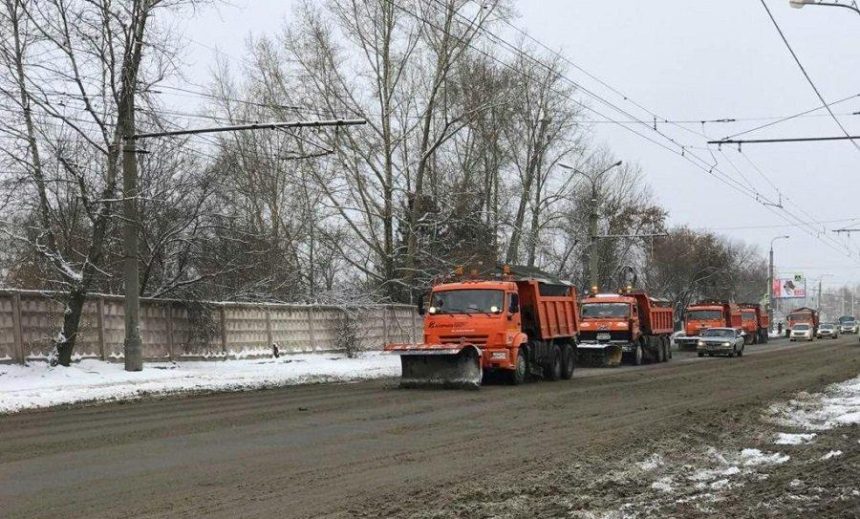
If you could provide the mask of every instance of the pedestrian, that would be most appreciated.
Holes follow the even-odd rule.
[[[778,335],[782,335],[783,326],[783,322],[781,321],[779,321],[778,324]]]

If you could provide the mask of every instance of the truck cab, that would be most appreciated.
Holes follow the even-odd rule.
[[[684,330],[685,336],[676,338],[676,343],[681,347],[692,349],[696,348],[698,337],[702,331],[711,328],[743,328],[743,323],[741,309],[737,304],[724,301],[714,301],[706,300],[688,306],[685,316]]]
[[[640,364],[647,359],[662,362],[667,361],[671,355],[670,342],[669,337],[672,331],[673,312],[669,303],[651,298],[643,292],[628,291],[619,294],[605,293],[593,295],[583,300],[581,307],[580,338],[578,349],[582,357],[588,355],[593,362],[595,357],[604,365],[618,365],[626,355],[634,364]]]
[[[744,308],[741,310],[742,322],[742,327],[744,334],[744,344],[750,344],[757,342],[755,339],[759,334],[759,321],[755,309],[749,308]]]
[[[467,281],[437,285],[432,289],[429,306],[424,314],[424,344],[472,344],[482,351],[484,364],[494,368],[512,369],[516,358],[511,358],[511,351],[517,340],[523,341],[521,330],[523,320],[516,283],[500,281]]]

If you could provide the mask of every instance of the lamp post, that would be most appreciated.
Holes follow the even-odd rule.
[[[618,161],[599,173],[592,175],[586,174],[572,166],[563,163],[559,163],[559,167],[581,174],[590,181],[592,192],[589,219],[589,226],[588,230],[589,236],[589,286],[593,288],[598,286],[599,282],[598,271],[597,239],[598,211],[598,205],[597,180],[613,169],[622,165],[624,161]]]
[[[794,8],[800,9],[807,5],[815,5],[836,7],[840,7],[848,9],[860,14],[860,10],[856,6],[838,3],[831,2],[827,2],[812,0],[789,0],[790,6]]]
[[[768,295],[768,311],[770,326],[773,327],[774,323],[774,300],[773,296],[774,268],[774,254],[773,245],[775,241],[782,239],[788,239],[791,237],[787,235],[781,235],[773,238],[770,243],[769,256],[769,269],[767,293]]]

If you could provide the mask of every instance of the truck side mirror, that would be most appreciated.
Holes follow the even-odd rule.
[[[417,304],[417,308],[418,314],[423,316],[426,312],[424,303],[424,299],[423,294],[419,299]]]

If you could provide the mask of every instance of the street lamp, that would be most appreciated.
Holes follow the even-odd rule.
[[[774,308],[773,293],[774,271],[774,254],[773,245],[775,241],[782,239],[788,239],[791,237],[787,235],[781,235],[773,238],[770,243],[769,256],[769,269],[767,293],[768,295],[768,311],[770,326],[774,327]]]
[[[589,219],[589,235],[590,241],[589,250],[589,284],[591,288],[598,287],[598,258],[596,246],[597,242],[598,208],[596,181],[601,177],[613,169],[622,165],[624,162],[619,160],[601,172],[593,176],[587,174],[572,166],[563,163],[559,163],[559,167],[581,174],[590,181],[592,190],[592,196]]]
[[[789,0],[790,6],[794,8],[800,9],[807,5],[816,5],[825,6],[840,7],[850,9],[860,15],[860,9],[854,6],[845,4],[831,2],[827,2],[812,0]]]

